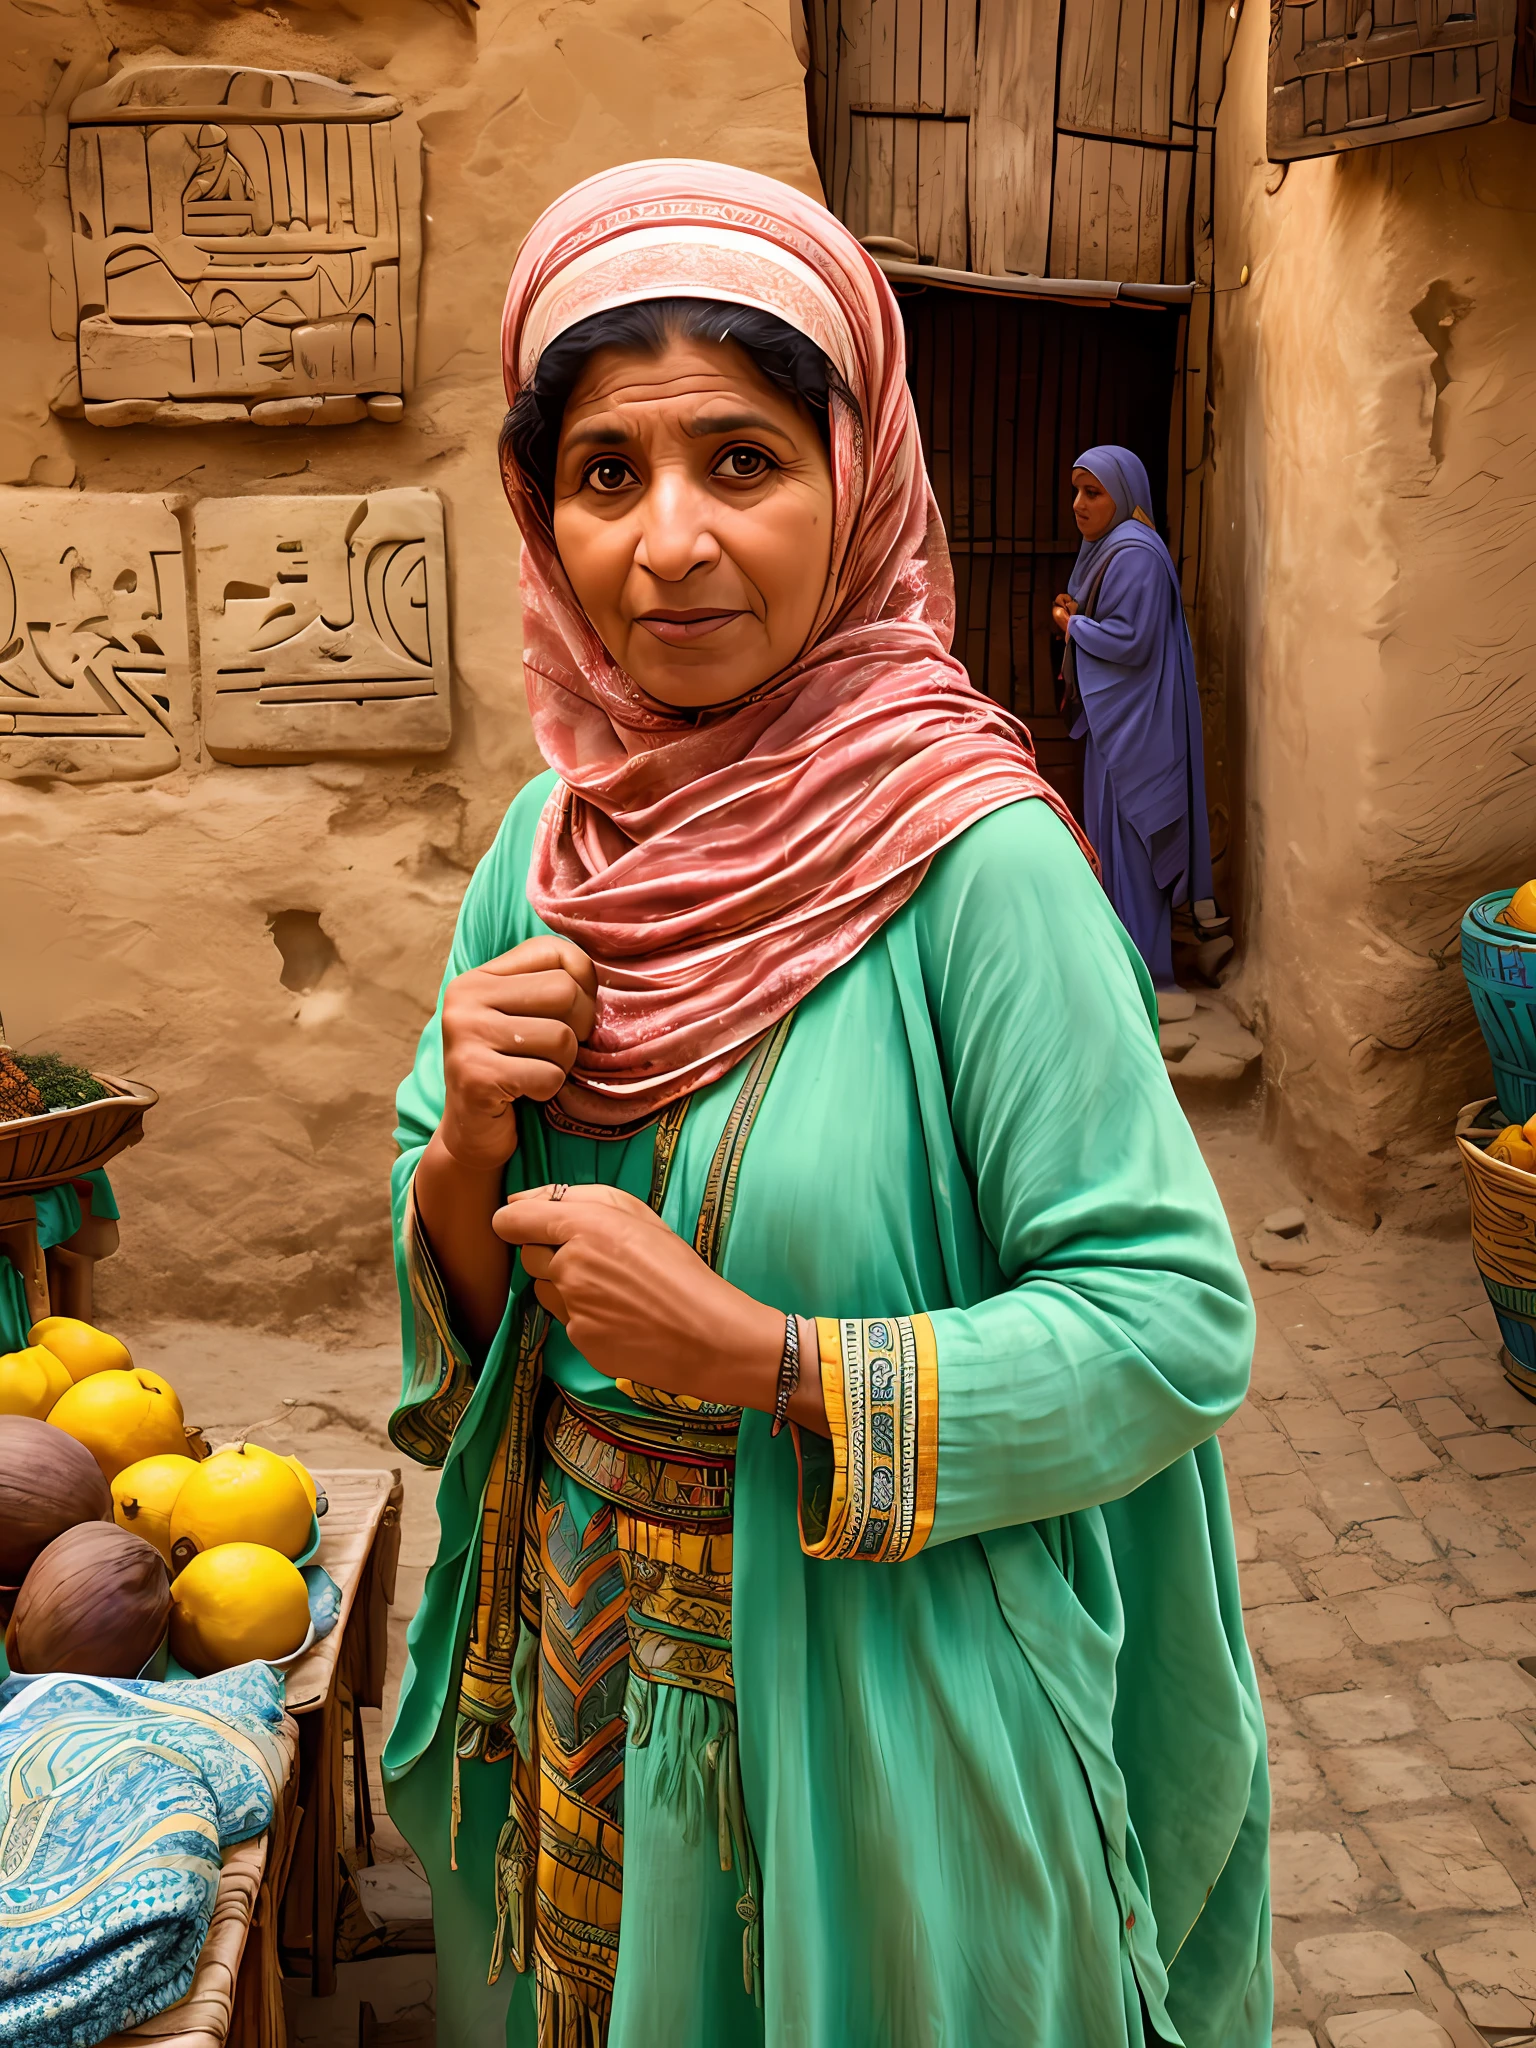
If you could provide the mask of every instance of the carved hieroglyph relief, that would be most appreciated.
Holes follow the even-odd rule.
[[[402,488],[355,496],[263,497],[203,500],[193,516],[205,739],[213,756],[230,762],[302,759],[332,753],[363,754],[442,749],[451,732],[444,534],[441,502],[430,490]]]
[[[420,139],[397,100],[310,75],[205,65],[156,65],[126,71],[75,98],[70,110],[68,176],[77,300],[80,385],[86,417],[98,424],[179,423],[334,424],[399,417],[412,375],[420,230]]]
[[[0,490],[0,775],[91,780],[130,779],[158,775],[176,767],[191,713],[182,540],[174,510],[162,497]]]

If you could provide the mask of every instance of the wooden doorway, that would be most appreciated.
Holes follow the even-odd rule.
[[[1050,606],[1070,574],[1079,541],[1070,513],[1070,471],[1074,456],[1088,446],[1112,442],[1131,447],[1147,465],[1159,521],[1168,501],[1168,451],[1182,316],[1171,310],[1069,305],[1001,293],[924,286],[897,289],[906,330],[909,378],[930,473],[954,562],[957,614],[954,648],[977,686],[1022,718],[1033,733],[1041,770],[1081,817],[1081,754],[1056,706],[1056,655],[1051,642]]]

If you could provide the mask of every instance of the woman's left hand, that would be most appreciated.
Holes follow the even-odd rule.
[[[600,1372],[667,1392],[772,1412],[785,1336],[785,1316],[733,1286],[714,1271],[644,1203],[611,1185],[573,1185],[556,1201],[548,1186],[511,1196],[492,1220],[496,1234],[519,1249],[538,1301],[564,1325],[574,1347]],[[788,1412],[793,1421],[826,1434],[818,1363],[802,1342],[802,1380]]]

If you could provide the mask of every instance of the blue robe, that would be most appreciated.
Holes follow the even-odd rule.
[[[1146,471],[1129,450],[1104,448],[1088,450],[1073,467],[1088,469],[1113,497],[1120,520],[1099,540],[1082,544],[1068,593],[1082,604],[1091,600],[1092,618],[1077,615],[1070,622],[1077,700],[1071,735],[1084,740],[1084,826],[1100,858],[1104,887],[1159,988],[1174,984],[1170,923],[1174,905],[1211,897],[1212,883],[1200,707],[1176,567],[1156,530],[1133,516],[1151,499]]]

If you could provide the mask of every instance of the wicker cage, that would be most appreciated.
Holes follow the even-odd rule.
[[[1464,1107],[1457,1120],[1456,1138],[1468,1190],[1474,1259],[1498,1321],[1507,1356],[1505,1372],[1525,1390],[1536,1394],[1536,1175],[1487,1156],[1485,1148],[1503,1119],[1495,1114],[1495,1098],[1487,1098]]]
[[[1478,899],[1465,911],[1461,931],[1462,966],[1469,994],[1491,1061],[1499,1108],[1509,1120],[1523,1122],[1536,1113],[1536,935],[1497,921],[1516,892],[1503,889]]]
[[[156,1091],[136,1082],[98,1073],[93,1077],[111,1092],[100,1101],[0,1123],[0,1196],[36,1194],[73,1180],[100,1167],[142,1138],[144,1113],[159,1100]]]

